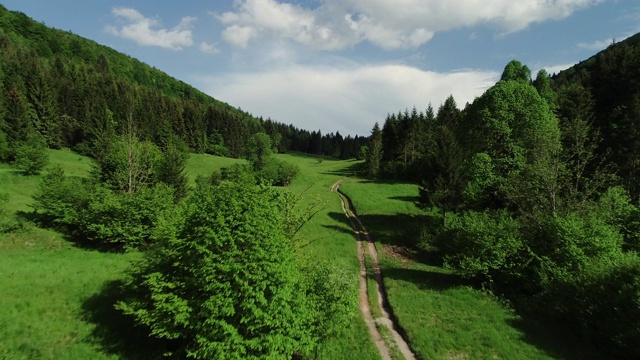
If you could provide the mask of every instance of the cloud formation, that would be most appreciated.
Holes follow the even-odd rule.
[[[339,131],[344,135],[367,135],[375,122],[383,122],[387,114],[414,107],[423,111],[431,101],[435,109],[452,93],[460,108],[480,95],[497,80],[499,74],[494,72],[469,70],[450,73],[440,73],[425,71],[405,65],[367,65],[355,67],[296,66],[275,70],[251,73],[238,73],[212,77],[198,77],[202,83],[199,87],[220,100],[231,103],[258,116],[268,116],[277,121],[294,124],[298,127],[311,130],[320,129],[323,133]]]
[[[111,25],[105,27],[105,31],[116,36],[135,41],[137,44],[148,46],[156,46],[173,50],[183,50],[184,47],[189,47],[193,45],[191,25],[196,19],[195,17],[186,17],[182,18],[179,24],[170,29],[160,28],[160,20],[146,17],[133,8],[120,7],[112,8],[112,14],[117,17],[119,23],[121,23],[119,27]]]
[[[216,44],[210,44],[206,42],[201,42],[199,48],[202,52],[209,54],[215,55],[220,53],[220,49],[219,49],[214,45]]]
[[[302,44],[317,50],[339,50],[367,41],[385,49],[415,48],[427,42],[438,32],[484,24],[494,26],[503,34],[519,31],[534,23],[566,18],[576,11],[606,1],[602,0],[461,0],[454,1],[448,0],[319,0],[319,7],[309,8],[277,0],[237,0],[234,10],[216,17],[227,26],[222,37],[233,46],[244,48],[252,41],[261,38],[282,39]]]

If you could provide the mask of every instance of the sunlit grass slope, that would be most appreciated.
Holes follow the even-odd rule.
[[[25,230],[16,233],[0,235],[0,359],[150,359],[156,357],[152,345],[111,307],[118,297],[116,284],[122,279],[125,270],[140,254],[133,253],[125,254],[105,253],[78,248],[55,232],[28,226]],[[314,157],[301,154],[280,154],[280,158],[298,165],[302,171],[290,187],[290,191],[303,194],[303,202],[322,204],[320,212],[301,230],[299,242],[299,256],[330,261],[342,268],[353,278],[353,297],[357,297],[357,263],[355,242],[341,212],[339,199],[328,190],[331,184],[342,177],[353,162],[325,160],[321,162]],[[317,355],[317,359],[379,359],[354,301],[350,326],[322,346]],[[6,207],[12,212],[30,213],[31,197],[41,180],[41,176],[27,177],[7,165],[0,165],[0,192],[9,194],[10,200]],[[87,176],[91,168],[91,160],[67,150],[50,150],[50,164],[61,164],[68,176]],[[215,170],[244,160],[192,154],[186,166],[191,184],[197,175],[208,176]]]
[[[591,352],[590,346],[579,342],[569,334],[561,332],[538,323],[530,319],[523,319],[502,303],[487,293],[473,288],[459,276],[439,266],[426,265],[409,259],[397,244],[405,244],[417,235],[419,226],[425,222],[425,214],[415,206],[418,192],[417,186],[413,184],[352,180],[344,183],[341,187],[352,199],[361,219],[368,228],[379,250],[384,281],[393,310],[407,334],[411,347],[422,359],[594,359],[602,357]]]

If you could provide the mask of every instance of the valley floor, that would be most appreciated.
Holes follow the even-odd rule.
[[[352,179],[354,161],[336,161],[299,154],[278,155],[300,166],[302,172],[289,189],[295,193],[303,193],[303,203],[321,204],[321,211],[302,228],[298,256],[333,262],[352,276],[354,301],[358,295],[358,280],[361,270],[357,255],[358,247],[337,195],[330,191],[330,186],[340,179],[347,178],[340,188],[351,198],[357,214],[369,231],[377,249],[381,271],[392,312],[416,357],[423,359],[583,359],[591,357],[589,346],[531,320],[522,318],[487,293],[474,289],[454,274],[440,267],[417,262],[407,255],[402,244],[415,235],[424,214],[413,205],[418,187],[410,184],[396,184]],[[39,229],[26,220],[22,230],[0,236],[0,359],[147,359],[161,355],[153,352],[153,343],[143,334],[137,333],[130,322],[112,308],[118,297],[116,289],[127,267],[141,255],[137,253],[105,253],[79,248],[56,232]],[[379,359],[380,355],[369,333],[355,300],[350,326],[324,344],[316,355],[316,359]],[[8,210],[25,219],[29,217],[31,195],[40,181],[38,177],[26,177],[5,165],[0,170],[0,192],[10,194]],[[88,159],[65,150],[51,150],[51,162],[60,164],[73,176],[86,176],[90,167]],[[238,160],[196,155],[189,160],[187,168],[192,178],[197,174],[204,175]],[[373,299],[374,273],[370,272],[367,280],[368,292]],[[403,358],[400,352],[391,348],[390,355],[394,360]]]

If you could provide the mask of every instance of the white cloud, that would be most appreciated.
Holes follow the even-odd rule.
[[[218,54],[220,53],[220,49],[217,48],[214,44],[210,44],[206,42],[201,42],[200,46],[199,47],[202,52],[209,54]]]
[[[297,66],[277,70],[249,73],[238,73],[215,77],[199,77],[200,88],[218,99],[233,104],[258,116],[270,117],[280,122],[291,123],[300,128],[312,130],[321,129],[323,133],[338,131],[342,134],[367,135],[375,122],[383,122],[387,114],[415,106],[420,110],[424,110],[430,101],[436,109],[452,93],[460,108],[481,94],[485,89],[494,84],[499,76],[497,72],[467,70],[450,73],[434,73],[403,65],[366,65],[358,67]]]
[[[611,39],[601,40],[595,41],[590,43],[582,42],[577,44],[578,47],[584,49],[588,50],[599,51],[604,49],[611,45],[614,40],[612,37]]]
[[[260,38],[294,41],[317,50],[337,50],[346,48],[367,40],[383,49],[415,48],[427,42],[438,32],[485,24],[497,27],[502,34],[519,31],[534,23],[565,18],[579,10],[607,0],[459,0],[455,1],[447,0],[320,0],[317,8],[309,8],[276,0],[237,0],[233,11],[216,16],[227,27],[223,33],[224,39],[234,46],[245,47],[253,40]]]
[[[195,17],[185,17],[181,19],[180,23],[171,29],[159,28],[160,22],[158,19],[148,18],[133,8],[117,7],[112,9],[112,14],[116,16],[120,24],[118,27],[111,25],[105,27],[105,31],[114,35],[134,41],[141,45],[152,46],[156,46],[173,50],[181,50],[185,47],[189,47],[193,45],[191,25],[196,19]]]

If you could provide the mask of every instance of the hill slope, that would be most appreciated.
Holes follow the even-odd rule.
[[[640,155],[640,33],[608,47],[590,58],[554,76],[553,81],[557,91],[560,108],[559,119],[575,118],[576,114],[592,125],[599,134],[601,141],[598,146],[597,152],[613,163],[625,185],[636,201],[640,198],[640,170],[636,160]]]
[[[133,127],[137,136],[161,145],[174,136],[182,138],[193,152],[238,157],[243,156],[247,139],[256,132],[268,132],[281,152],[294,150],[341,157],[354,157],[366,139],[311,132],[269,120],[265,121],[209,96],[189,85],[135,59],[110,48],[68,32],[50,28],[31,19],[23,13],[10,11],[0,4],[0,131],[5,133],[10,146],[25,141],[28,134],[38,132],[51,148],[70,147],[93,156],[105,137],[122,133]]]

